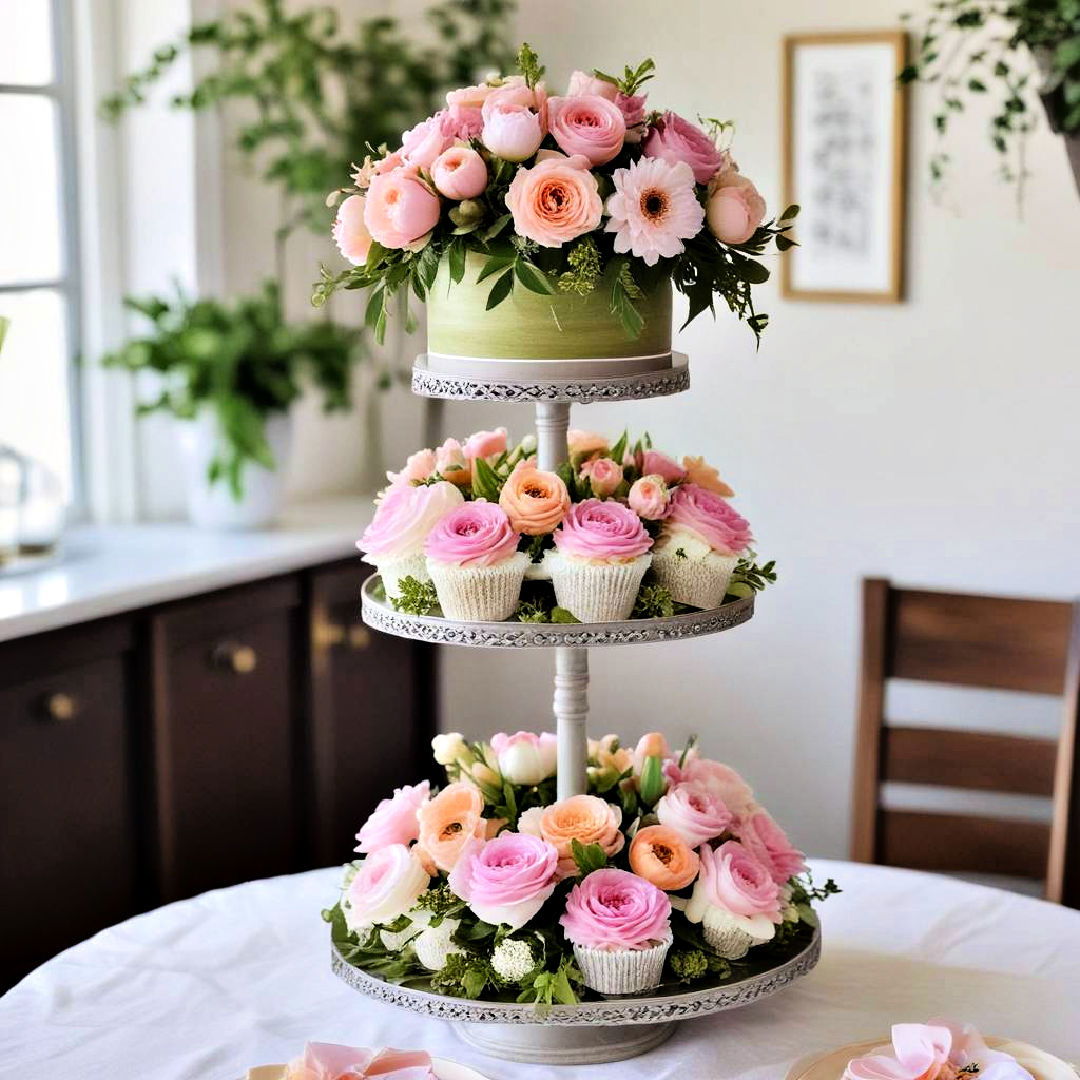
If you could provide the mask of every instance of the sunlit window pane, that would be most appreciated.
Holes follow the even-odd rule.
[[[72,494],[72,474],[68,373],[69,363],[63,296],[52,290],[39,290],[0,293],[0,314],[12,320],[0,356],[0,442],[42,462],[60,478],[67,500]]]
[[[55,279],[61,272],[61,238],[55,102],[37,95],[0,94],[0,146],[4,147],[0,167],[0,284],[17,283]]]
[[[0,83],[40,85],[50,83],[53,77],[51,0],[0,0]]]

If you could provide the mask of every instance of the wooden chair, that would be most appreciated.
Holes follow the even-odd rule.
[[[863,637],[853,801],[852,855],[855,860],[943,872],[987,873],[1045,880],[1046,899],[1080,908],[1080,744],[1077,731],[1080,708],[1080,603],[953,594],[895,588],[886,579],[863,580]],[[1059,740],[885,723],[885,687],[889,678],[1056,695],[1064,700]],[[1053,797],[1053,824],[1006,818],[883,808],[879,788],[886,781]]]

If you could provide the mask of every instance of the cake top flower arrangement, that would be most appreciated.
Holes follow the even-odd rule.
[[[489,742],[471,743],[455,732],[433,739],[434,757],[446,771],[446,784],[437,790],[424,783],[399,789],[377,807],[357,833],[359,859],[346,866],[340,901],[323,916],[331,923],[333,940],[344,960],[383,979],[459,997],[571,1004],[589,994],[636,993],[662,984],[721,982],[782,963],[806,947],[817,923],[812,904],[837,890],[831,881],[817,889],[808,876],[804,858],[734,768],[700,754],[694,739],[676,753],[659,732],[646,735],[631,749],[612,734],[588,743],[586,792],[556,800],[556,740],[550,733],[521,732],[496,734]]]
[[[770,271],[756,259],[772,245],[782,252],[793,244],[787,233],[799,208],[791,206],[776,220],[766,221],[766,204],[751,179],[741,172],[729,148],[731,125],[712,120],[696,122],[652,105],[645,85],[655,76],[651,59],[616,75],[575,71],[561,95],[543,80],[545,69],[526,43],[518,54],[519,72],[447,93],[447,106],[403,133],[399,147],[374,146],[354,171],[351,185],[331,194],[327,202],[338,207],[332,235],[350,268],[336,274],[325,270],[312,298],[319,305],[337,288],[370,289],[365,320],[382,341],[392,296],[410,291],[424,301],[444,263],[454,284],[464,280],[468,260],[480,260],[470,273],[486,285],[488,311],[502,303],[515,290],[585,296],[604,289],[610,313],[629,340],[639,338],[645,321],[641,300],[669,280],[689,300],[688,322],[721,300],[759,336],[768,317],[755,311],[751,286],[765,282]]]

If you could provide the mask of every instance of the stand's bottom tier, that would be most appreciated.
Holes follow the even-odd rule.
[[[648,1052],[667,1040],[675,1031],[679,1021],[669,1021],[651,1024],[626,1025],[614,1027],[579,1027],[509,1024],[462,1023],[457,1026],[458,1033],[464,1041],[487,1055],[515,1062],[557,1065],[598,1064],[629,1059]]]

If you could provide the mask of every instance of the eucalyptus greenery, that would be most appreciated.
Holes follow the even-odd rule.
[[[1027,171],[1025,159],[1026,138],[1036,125],[1036,107],[1040,96],[1052,129],[1074,140],[1080,135],[1080,0],[934,0],[918,34],[915,58],[900,75],[902,82],[924,81],[935,84],[941,93],[932,118],[937,133],[945,136],[954,117],[965,112],[968,97],[989,97],[994,104],[988,132],[991,144],[1000,157],[1003,176],[1017,184],[1020,194]],[[944,149],[931,156],[931,178],[941,180],[950,159]],[[1080,186],[1080,158],[1070,146],[1070,155]]]
[[[360,332],[325,321],[286,324],[276,284],[271,282],[259,294],[228,304],[213,300],[188,300],[179,290],[174,301],[155,296],[125,299],[126,306],[149,320],[152,333],[134,338],[103,358],[103,364],[135,372],[152,371],[162,377],[158,396],[137,406],[140,414],[163,411],[182,419],[192,419],[201,408],[212,408],[219,423],[222,441],[209,467],[208,482],[226,481],[235,499],[243,496],[243,468],[251,461],[272,469],[275,465],[266,437],[265,422],[270,415],[283,414],[300,395],[307,378],[323,393],[326,411],[349,409],[350,368],[360,344]]]

